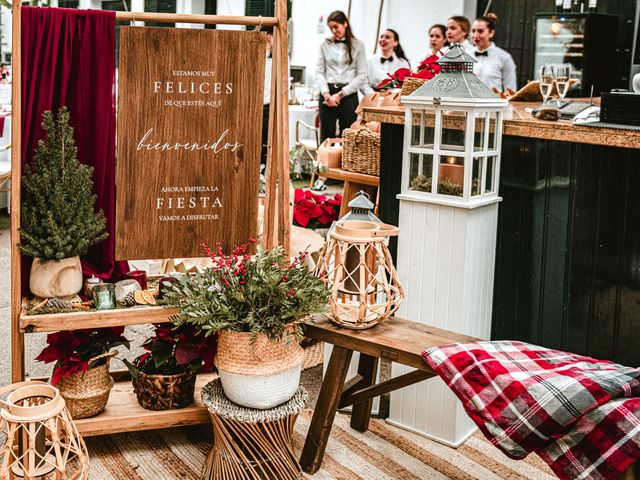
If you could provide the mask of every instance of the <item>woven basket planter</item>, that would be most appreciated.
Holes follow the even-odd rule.
[[[117,352],[113,351],[93,358],[88,362],[93,362],[102,358],[106,358],[105,364],[97,367],[92,368],[84,372],[74,374],[67,378],[62,378],[56,385],[65,401],[68,411],[73,419],[80,419],[94,416],[103,411],[107,403],[114,381],[109,372],[109,364],[110,360]]]
[[[376,176],[380,175],[380,133],[375,133],[366,128],[357,130],[351,129],[345,129],[343,133],[343,149],[342,168],[348,171]]]
[[[192,372],[188,372],[172,375],[151,375],[138,371],[138,378],[132,378],[133,387],[138,401],[143,408],[157,411],[183,408],[193,403],[195,388],[196,374]]]
[[[412,93],[426,83],[428,81],[425,79],[409,77],[404,80],[401,91],[401,96],[405,96]]]
[[[265,334],[258,334],[253,342],[253,334],[223,330],[219,334],[218,351],[214,362],[218,370],[225,394],[234,403],[250,408],[263,409],[272,408],[289,400],[298,389],[302,364],[304,359],[304,351],[293,336],[279,340],[270,340]]]

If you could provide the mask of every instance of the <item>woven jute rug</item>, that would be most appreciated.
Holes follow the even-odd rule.
[[[484,480],[511,479],[551,480],[556,478],[539,458],[533,454],[523,461],[510,460],[479,434],[474,435],[461,447],[454,449],[387,424],[384,420],[372,419],[369,432],[363,434],[349,428],[349,415],[337,414],[321,469],[314,475],[303,478],[348,480],[353,479],[380,480],[418,479],[480,479]],[[91,479],[151,480],[172,479],[198,479],[207,456],[212,447],[211,427],[197,426],[88,438],[86,442],[90,455]],[[311,410],[304,410],[295,425],[294,447],[298,455],[302,448],[312,414]]]
[[[462,447],[454,449],[388,424],[382,419],[372,419],[369,432],[363,434],[350,428],[348,415],[339,413],[336,417],[321,468],[315,475],[303,478],[349,480],[354,479],[379,480],[428,479],[495,480],[500,479],[551,480],[556,478],[539,458],[533,454],[523,461],[511,460],[494,447],[480,434],[473,435]],[[198,479],[213,442],[211,427],[205,425],[86,438],[91,467],[90,480],[143,480]],[[307,408],[300,415],[295,426],[294,447],[298,455],[301,451],[313,412]],[[308,370],[323,363],[323,343],[315,343],[306,347],[303,368]],[[311,379],[320,382],[321,369],[317,369]]]

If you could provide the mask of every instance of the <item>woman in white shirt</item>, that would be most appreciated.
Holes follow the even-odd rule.
[[[429,44],[431,52],[430,56],[431,55],[436,55],[440,56],[443,54],[447,44],[446,34],[447,28],[445,25],[439,24],[434,24],[429,30]]]
[[[516,78],[516,66],[510,54],[504,50],[496,46],[491,40],[495,34],[497,19],[495,15],[491,15],[478,17],[473,23],[472,30],[472,37],[475,44],[475,48],[470,54],[475,57],[477,63],[474,64],[474,72],[488,87],[496,89],[499,92],[504,92],[508,89],[515,91],[517,89]]]
[[[398,33],[392,29],[387,29],[380,35],[378,43],[381,51],[368,59],[368,85],[363,89],[365,94],[373,93],[375,87],[383,80],[400,68],[406,68],[411,69],[410,64],[400,44]]]
[[[467,53],[470,53],[473,49],[473,45],[468,38],[471,30],[469,20],[463,16],[454,16],[448,19],[447,24],[446,37],[449,44],[459,43],[463,45]]]
[[[321,141],[327,138],[340,136],[343,130],[351,125],[357,118],[355,111],[358,105],[357,91],[366,86],[367,78],[367,63],[364,44],[353,35],[346,15],[341,11],[334,11],[328,17],[327,24],[333,36],[323,41],[320,47],[316,73],[317,86],[320,92],[319,107]]]

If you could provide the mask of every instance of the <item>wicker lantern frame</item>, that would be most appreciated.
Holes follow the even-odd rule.
[[[85,444],[76,427],[57,388],[44,382],[26,381],[0,388],[0,395],[8,394],[6,401],[0,401],[0,437],[3,433],[7,438],[0,438],[0,479],[21,477],[27,479],[41,478],[49,475],[61,480],[88,480],[89,467],[88,454]],[[67,469],[73,460],[77,460],[71,468]]]
[[[385,243],[385,237],[398,235],[399,230],[396,226],[363,221],[337,222],[335,230],[330,233],[327,241],[320,252],[315,271],[316,275],[325,277],[331,286],[331,296],[330,301],[332,321],[340,326],[352,329],[366,329],[374,326],[393,314],[398,308],[405,294],[399,280],[389,251]]]

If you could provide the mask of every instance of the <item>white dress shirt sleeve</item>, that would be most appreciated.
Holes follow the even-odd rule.
[[[355,78],[348,83],[342,90],[345,96],[355,93],[361,88],[364,88],[367,82],[367,75],[368,65],[364,45],[361,41],[357,41],[355,50],[355,54],[352,61],[355,63]]]
[[[329,92],[329,88],[328,83],[326,79],[326,68],[325,53],[323,50],[324,44],[327,42],[323,42],[320,46],[319,53],[317,61],[316,74],[316,84],[319,91],[321,95]]]
[[[516,71],[516,66],[514,60],[510,54],[506,53],[506,55],[504,55],[502,68],[503,86],[503,91],[506,91],[508,89],[515,91],[517,90]]]

